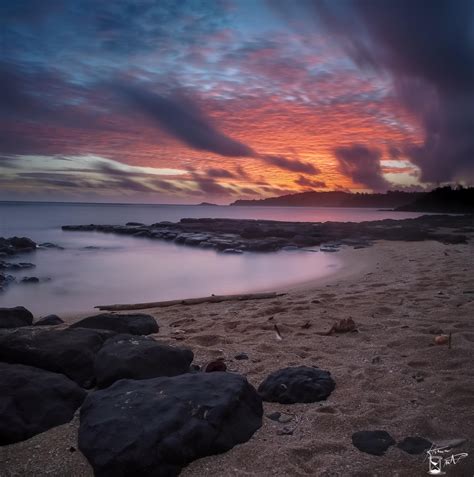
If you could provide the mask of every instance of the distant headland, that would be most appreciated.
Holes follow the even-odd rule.
[[[387,208],[399,211],[419,211],[453,213],[474,213],[474,187],[465,187],[459,186],[455,188],[447,186],[435,189],[429,192],[389,191],[385,193],[354,193],[339,191],[320,192],[312,191],[256,200],[237,200],[229,205],[234,206],[281,206],[304,207],[335,207],[376,208]]]

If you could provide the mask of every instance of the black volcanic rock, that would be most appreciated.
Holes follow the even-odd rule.
[[[29,277],[30,276],[26,276],[22,278],[20,282],[24,284],[36,284],[40,281],[38,277],[33,276]]]
[[[394,439],[386,431],[378,430],[373,431],[358,431],[352,435],[352,441],[354,446],[361,451],[372,455],[381,456],[385,453],[388,448],[396,443]]]
[[[264,401],[277,402],[284,404],[303,403],[307,403],[325,400],[335,388],[335,384],[328,371],[324,371],[318,368],[301,366],[281,369],[270,374],[258,387],[258,391]]]
[[[55,330],[43,329],[39,327],[30,327],[26,328],[20,328],[13,331],[4,331],[0,333],[0,361],[15,364],[25,364],[65,375],[83,387],[91,387],[94,383],[94,366],[95,356],[107,339],[114,335],[113,332],[101,330],[77,329]]]
[[[16,281],[15,277],[11,275],[7,275],[2,273],[0,273],[0,292],[4,290],[7,286]]]
[[[190,349],[173,347],[157,342],[150,337],[126,335],[118,335],[106,341],[96,357],[94,368],[98,387],[105,387],[120,379],[146,379],[167,376],[174,376],[188,372],[194,356]]]
[[[151,315],[143,314],[123,314],[103,313],[97,315],[91,316],[83,319],[71,325],[71,328],[87,328],[109,330],[122,334],[143,335],[158,333],[159,327],[156,321]]]
[[[0,237],[0,256],[7,256],[14,255],[19,253],[28,252],[32,251],[36,249],[36,243],[30,239],[25,237],[16,237],[8,238]]]
[[[52,314],[43,317],[34,323],[34,326],[53,326],[63,324],[64,322],[60,317],[54,314]]]
[[[262,252],[277,251],[289,246],[310,247],[324,243],[355,244],[365,246],[370,245],[377,240],[421,241],[426,240],[436,240],[446,243],[466,243],[468,238],[465,234],[474,231],[472,216],[430,215],[415,218],[398,220],[388,219],[366,222],[332,222],[316,223],[272,221],[268,220],[205,218],[200,219],[184,218],[177,223],[169,224],[156,223],[148,226],[139,227],[102,225],[76,226],[64,226],[63,230],[77,231],[86,230],[108,233],[124,234],[134,236],[141,235],[160,240],[173,240],[177,243],[204,248],[212,248],[222,251],[229,249]]]
[[[415,455],[421,454],[432,447],[433,443],[421,437],[407,437],[397,444],[397,447],[406,452],[410,454]]]
[[[236,445],[247,441],[262,424],[263,407],[260,397],[243,376],[230,373],[194,373],[173,377],[148,379],[140,381],[122,380],[103,390],[90,394],[81,408],[79,435],[79,448],[89,461],[97,477],[122,477],[135,475],[145,477],[166,477],[178,475],[182,467],[198,458],[227,451]]]
[[[17,270],[30,269],[35,267],[35,264],[27,262],[10,262],[0,261],[0,270]]]
[[[7,239],[8,243],[9,241],[10,246],[14,248],[17,252],[35,250],[37,246],[37,244],[32,240],[26,237],[15,237],[17,236]]]
[[[16,364],[10,364],[0,363],[0,445],[6,445],[22,441],[56,426],[69,422],[73,417],[75,411],[82,403],[86,396],[86,392],[76,384],[65,376],[33,367]]]
[[[64,250],[64,247],[61,246],[54,243],[49,242],[45,242],[38,245],[39,248],[52,249],[60,250]]]
[[[33,314],[28,310],[21,306],[11,308],[0,308],[0,328],[14,328],[26,326],[30,326],[33,321]]]

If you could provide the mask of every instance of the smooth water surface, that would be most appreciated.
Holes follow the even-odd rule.
[[[356,221],[414,217],[421,214],[401,213],[369,209],[265,207],[234,207],[146,205],[21,203],[0,203],[0,236],[9,237],[15,235],[29,237],[38,243],[49,242],[62,246],[65,250],[45,249],[15,257],[10,261],[28,261],[36,264],[36,269],[6,272],[20,279],[24,276],[38,276],[42,281],[38,284],[14,284],[0,295],[0,306],[26,306],[36,315],[52,313],[64,314],[87,311],[100,304],[143,302],[221,294],[269,290],[327,275],[341,266],[336,254],[306,252],[250,253],[231,255],[153,240],[92,232],[63,232],[60,225],[73,224],[124,224],[129,221],[143,222],[148,224],[164,220],[175,221],[185,217],[219,217],[264,219],[298,221]]]

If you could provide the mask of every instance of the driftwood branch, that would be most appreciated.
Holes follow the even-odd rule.
[[[100,305],[94,307],[100,310],[113,311],[117,311],[134,310],[156,308],[166,307],[178,305],[193,305],[205,303],[218,303],[228,301],[240,301],[262,299],[270,299],[285,295],[284,293],[270,292],[265,293],[244,294],[230,295],[213,295],[205,297],[185,299],[154,302],[131,304]]]

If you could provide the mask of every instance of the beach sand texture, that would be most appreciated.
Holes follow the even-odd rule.
[[[292,419],[283,424],[264,417],[262,426],[247,443],[235,447],[227,453],[196,460],[182,471],[182,477],[208,476],[415,476],[428,474],[426,455],[410,455],[393,446],[381,458],[363,453],[352,446],[351,437],[355,431],[381,429],[390,433],[397,442],[408,436],[422,436],[432,441],[460,438],[469,440],[454,452],[467,452],[469,456],[446,469],[447,476],[473,476],[474,470],[474,242],[465,245],[445,245],[438,242],[380,242],[371,248],[340,251],[345,265],[332,276],[321,281],[299,285],[277,299],[173,307],[149,310],[160,323],[160,332],[155,338],[169,344],[190,346],[195,354],[195,363],[201,365],[223,356],[230,371],[241,373],[256,387],[271,372],[287,366],[314,365],[330,371],[337,387],[326,402],[288,405],[264,403],[264,415],[278,411]],[[92,470],[77,448],[77,417],[70,423],[50,430],[21,443],[0,448],[0,476],[92,476]],[[351,316],[359,331],[323,337],[316,333],[327,331],[335,321]],[[452,347],[434,344],[434,337],[441,332],[452,333]],[[235,360],[234,356],[241,352],[247,353],[249,360]],[[283,340],[276,339],[274,324],[278,326]]]

